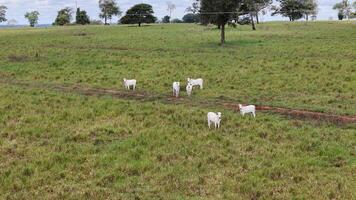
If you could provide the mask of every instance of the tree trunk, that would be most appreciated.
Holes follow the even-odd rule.
[[[251,23],[253,31],[254,30],[256,30],[254,21],[253,16],[252,12],[251,14],[250,12]]]
[[[259,24],[259,20],[258,11],[256,14],[256,20],[257,24]]]
[[[309,17],[308,18],[308,14],[306,14],[306,21],[308,21]]]
[[[107,25],[107,17],[105,15],[105,25]]]
[[[218,25],[218,29],[221,29],[221,25]]]
[[[220,44],[222,47],[225,43],[225,24],[223,24],[220,26],[221,34],[221,40]]]
[[[141,22],[139,22],[139,27],[141,27]]]

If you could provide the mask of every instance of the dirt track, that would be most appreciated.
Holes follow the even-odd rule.
[[[1,79],[0,83],[4,84],[20,86],[20,87],[36,89],[44,89],[57,91],[70,93],[74,93],[89,96],[111,96],[115,98],[126,99],[138,100],[145,101],[160,101],[164,103],[192,104],[196,105],[207,106],[222,106],[227,109],[238,111],[238,103],[231,102],[215,101],[207,101],[197,100],[197,102],[193,102],[187,98],[176,98],[169,96],[165,96],[152,94],[144,92],[137,92],[116,90],[112,89],[96,88],[92,88],[76,85],[43,84],[39,83],[30,83],[21,81],[5,79]],[[273,107],[267,106],[257,105],[256,108],[257,110],[271,113],[275,113],[292,118],[307,120],[311,120],[321,122],[328,122],[338,124],[343,124],[356,123],[356,116],[347,116],[324,113],[303,110],[284,108]]]

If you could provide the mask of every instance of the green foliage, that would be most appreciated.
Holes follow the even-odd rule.
[[[121,14],[120,10],[116,2],[116,0],[99,0],[99,7],[101,11],[101,12],[99,16],[100,18],[104,19],[105,26],[106,24],[107,26],[107,20],[111,20],[113,16],[117,16]]]
[[[342,20],[344,18],[350,18],[351,14],[352,14],[351,11],[351,6],[348,0],[343,0],[340,2],[335,4],[333,7],[334,10],[338,10],[338,16],[339,20]]]
[[[182,19],[184,23],[198,23],[200,22],[200,18],[199,14],[189,13],[185,15],[184,15]]]
[[[125,24],[138,24],[140,27],[142,23],[154,23],[157,19],[154,15],[153,17],[154,12],[152,7],[151,5],[142,3],[143,4],[139,4],[135,5],[127,11],[125,16],[120,19],[120,23]]]
[[[183,21],[177,18],[174,19],[170,21],[173,23],[183,23]]]
[[[70,24],[72,18],[72,14],[73,12],[71,8],[67,7],[58,11],[58,14],[55,20],[54,25],[62,26],[65,25]]]
[[[164,16],[162,19],[162,23],[170,23],[170,16]]]
[[[81,8],[77,8],[76,15],[76,24],[82,24],[80,25],[90,24],[90,21],[89,16],[88,16],[86,11],[82,10],[79,9]]]
[[[201,17],[201,21],[203,24],[207,24],[211,23],[217,25],[221,31],[220,36],[220,45],[223,45],[225,42],[225,26],[228,22],[231,19],[237,15],[233,13],[235,13],[239,7],[242,0],[223,0],[219,1],[213,0],[200,0],[200,7]]]
[[[7,7],[5,6],[0,5],[0,23],[3,22],[7,21],[6,17],[6,13]]]
[[[305,15],[310,15],[316,13],[317,6],[317,2],[314,0],[276,0],[281,4],[278,6],[273,6],[272,8],[273,12],[271,16],[279,14],[290,19],[290,21],[294,21],[300,19]]]
[[[38,24],[39,15],[40,15],[38,11],[31,11],[33,12],[28,12],[25,14],[25,18],[27,18],[31,27],[33,27],[37,24]]]

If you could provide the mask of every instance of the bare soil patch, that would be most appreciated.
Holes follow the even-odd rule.
[[[77,85],[66,85],[52,84],[30,83],[23,82],[15,80],[10,80],[6,78],[1,80],[0,79],[0,83],[6,84],[15,85],[28,88],[45,89],[53,90],[63,92],[74,93],[89,96],[110,96],[116,98],[123,99],[127,99],[147,101],[160,101],[166,103],[175,103],[190,104],[192,103],[189,99],[180,97],[181,98],[177,98],[170,96],[166,96],[151,94],[146,92],[140,91],[124,91],[112,89],[98,88],[93,88]],[[271,113],[275,113],[279,114],[293,118],[305,120],[311,120],[321,122],[328,122],[338,124],[345,124],[356,123],[356,116],[350,116],[340,115],[303,110],[286,108],[274,107],[269,106],[257,105],[256,108],[257,110]],[[199,101],[199,106],[223,106],[224,108],[239,112],[238,103],[228,103],[220,101]]]

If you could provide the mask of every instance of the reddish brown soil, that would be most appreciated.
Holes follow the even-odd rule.
[[[169,96],[155,95],[140,91],[124,91],[112,89],[108,89],[92,88],[76,85],[72,86],[48,84],[33,83],[29,83],[13,80],[5,79],[1,79],[0,83],[19,86],[28,88],[43,89],[53,90],[63,92],[74,93],[89,96],[111,96],[115,98],[125,99],[129,99],[147,101],[160,101],[168,103],[185,103],[190,104],[192,103],[189,99],[185,98],[177,98]],[[257,110],[266,112],[275,113],[290,117],[299,119],[329,122],[339,124],[356,123],[356,116],[347,116],[302,110],[294,109],[265,106],[260,105],[255,107]],[[222,106],[228,109],[239,112],[238,103],[227,103],[216,101],[212,102],[206,101],[201,101],[196,105],[209,106]]]

